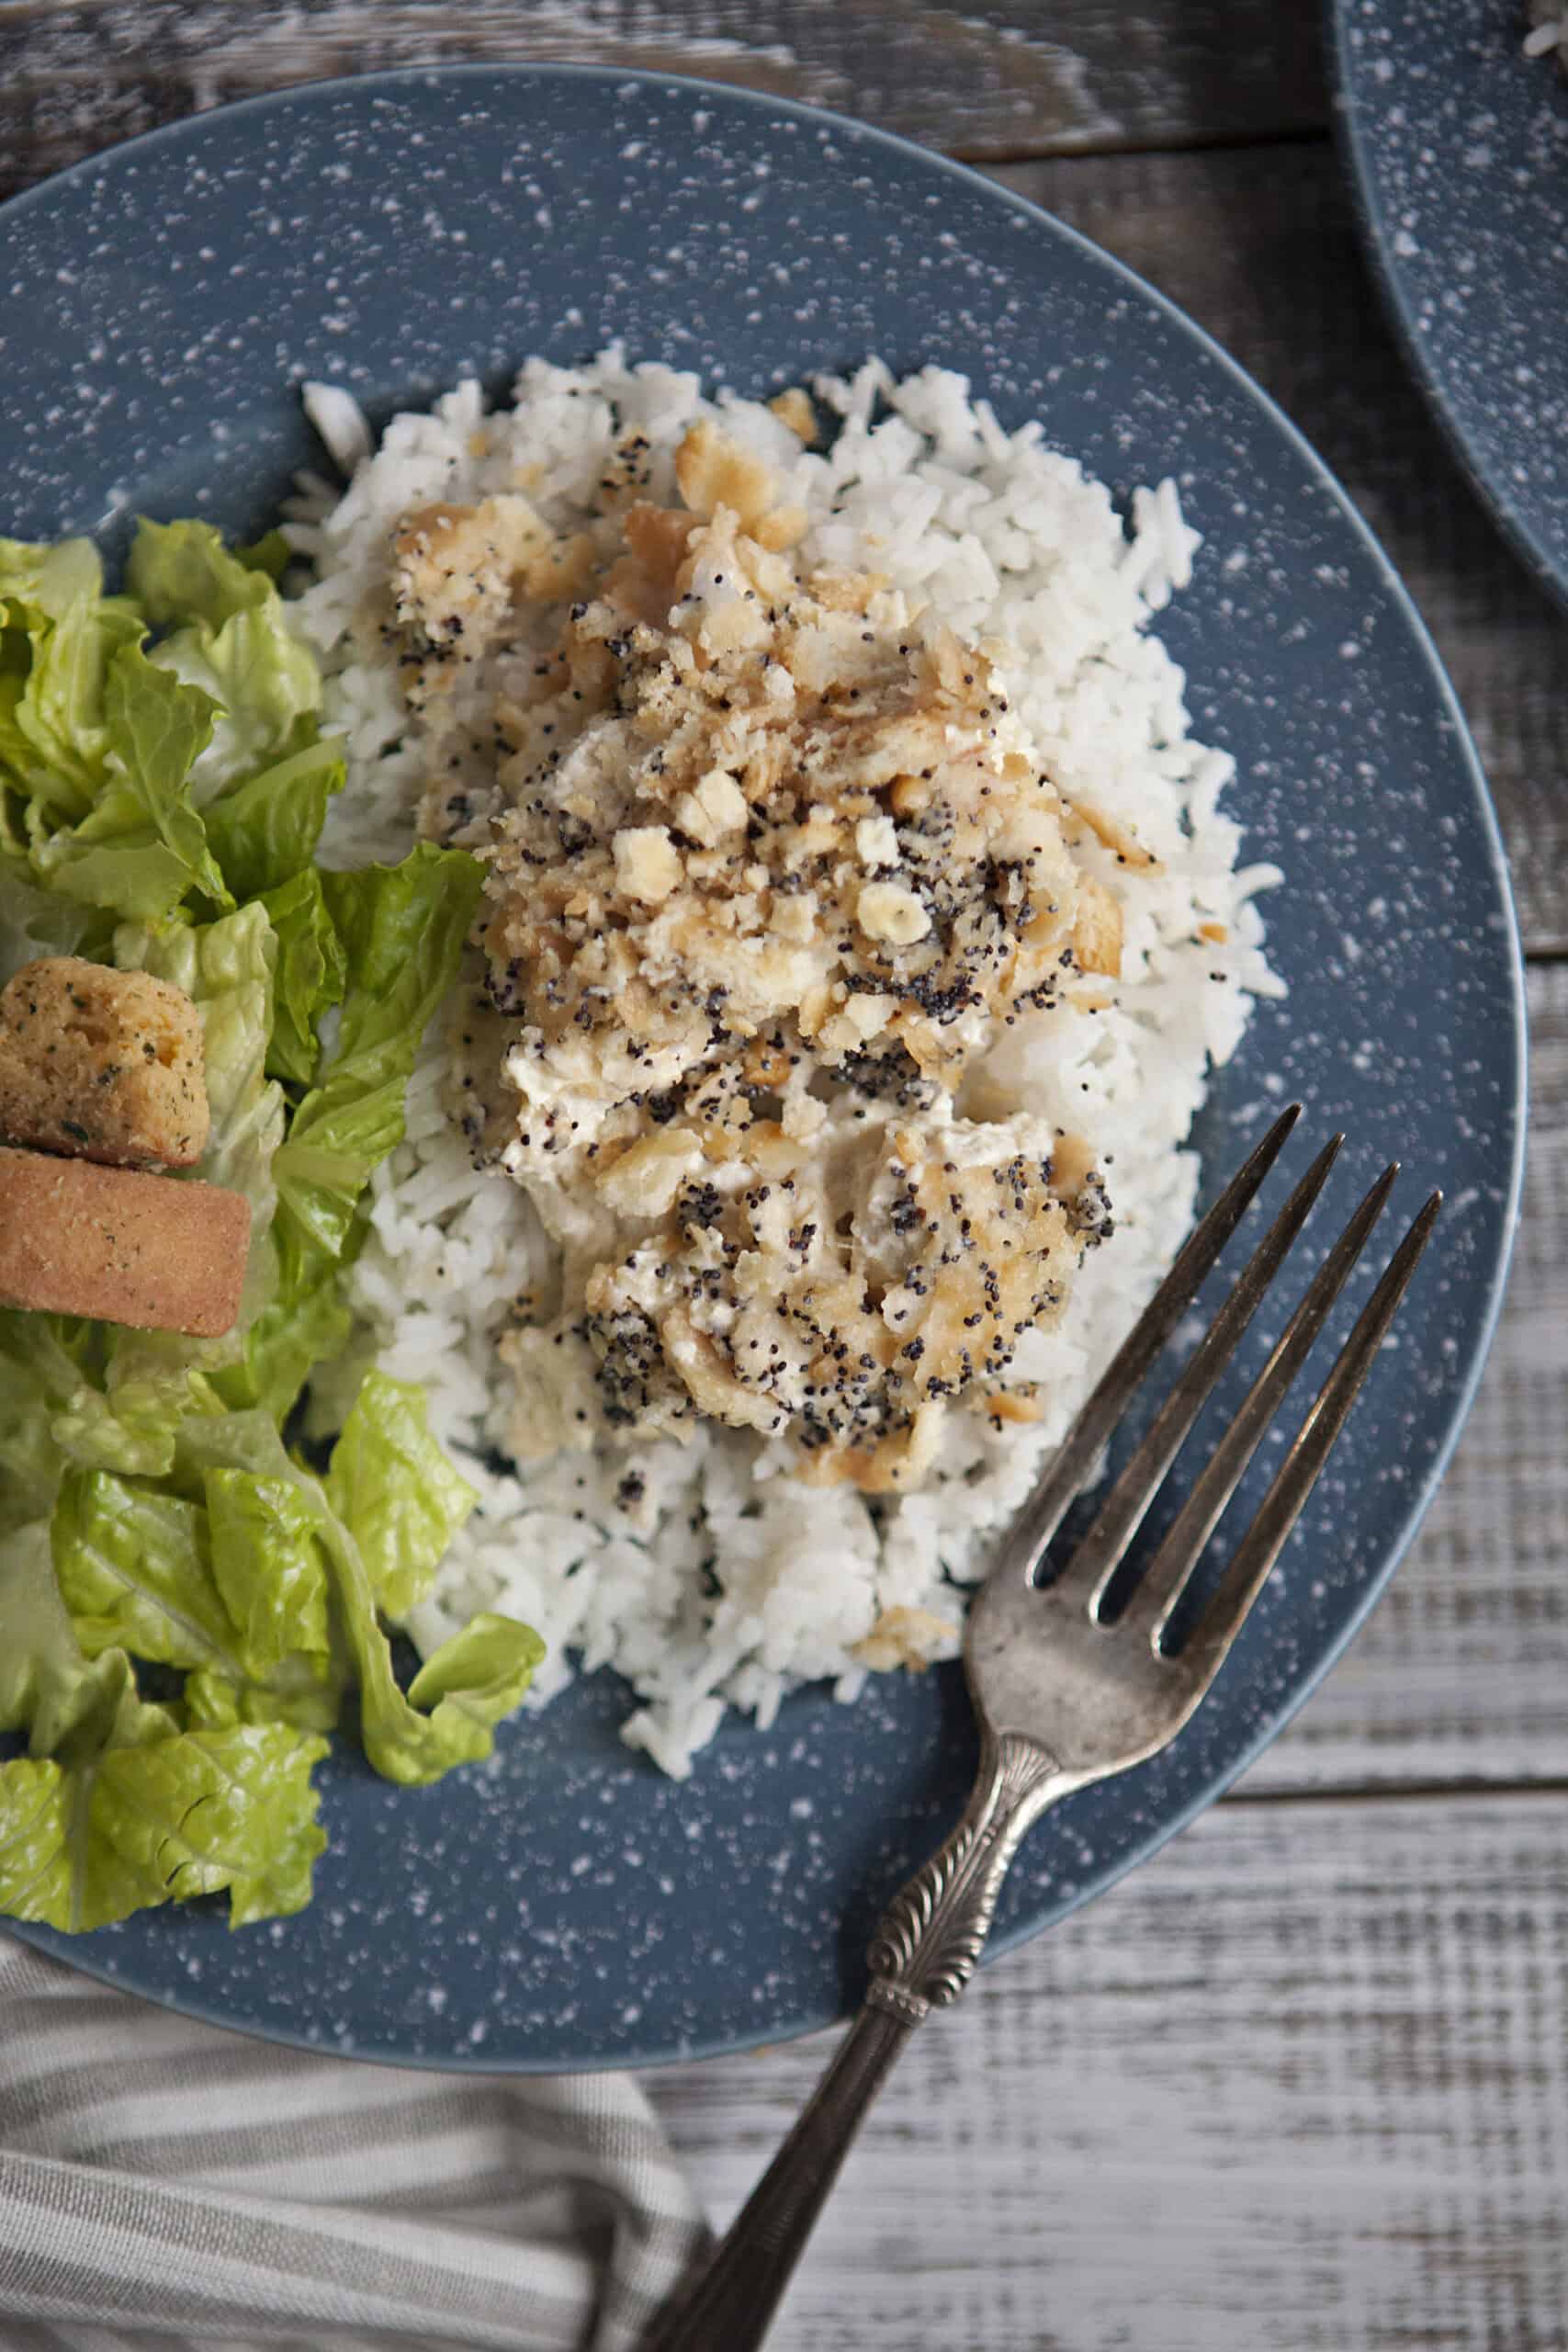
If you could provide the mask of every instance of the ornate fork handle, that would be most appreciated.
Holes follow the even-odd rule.
[[[1075,1783],[1043,1747],[1015,1734],[998,1738],[987,1731],[976,1784],[964,1814],[950,1836],[892,1901],[870,1946],[871,1980],[866,1998],[811,2099],[729,2230],[693,2294],[654,2336],[648,2352],[755,2352],[766,2330],[861,2123],[911,2032],[931,2010],[956,1998],[973,1973],[991,1925],[1003,1881],[1021,1838],[1041,1812]]]

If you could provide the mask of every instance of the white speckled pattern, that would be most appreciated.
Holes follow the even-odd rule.
[[[497,381],[529,350],[577,358],[611,338],[758,390],[878,350],[900,371],[933,359],[965,368],[1010,423],[1038,413],[1052,437],[1118,489],[1173,473],[1205,542],[1192,588],[1162,619],[1200,733],[1236,752],[1249,852],[1286,865],[1269,938],[1292,995],[1261,1010],[1197,1137],[1217,1180],[1291,1095],[1309,1105],[1297,1169],[1327,1129],[1352,1131],[1325,1229],[1391,1153],[1410,1163],[1399,1205],[1441,1182],[1454,1204],[1346,1442],[1210,1704],[1164,1759],[1061,1809],[1026,1848],[1001,1913],[1001,1945],[1096,1892],[1212,1796],[1277,1729],[1353,1629],[1408,1539],[1462,1420],[1495,1312],[1515,1213],[1522,1109],[1522,1017],[1513,920],[1489,806],[1453,701],[1415,614],[1363,527],[1292,428],[1202,335],[1104,256],[1029,208],[936,158],[840,120],[695,84],[561,69],[476,69],[311,86],[191,120],[80,167],[0,211],[0,424],[8,458],[1,529],[102,528],[133,506],[254,530],[313,447],[291,387],[308,375],[343,380],[379,416],[448,383],[468,362]],[[829,2019],[858,1991],[863,1939],[886,1893],[957,1807],[973,1746],[962,1682],[951,1672],[875,1685],[854,1710],[802,1694],[770,1734],[728,1730],[676,1787],[616,1744],[623,1699],[589,1681],[544,1716],[508,1726],[494,1765],[420,1792],[378,1783],[346,1746],[325,1774],[331,1844],[307,1915],[236,1935],[203,1911],[145,1915],[78,1944],[36,1939],[143,1993],[240,2027],[390,2060],[491,2069],[624,2064],[776,2038]]]
[[[1516,548],[1564,602],[1568,602],[1568,82],[1549,59],[1526,59],[1521,51],[1529,22],[1523,0],[1332,0],[1331,53],[1337,75],[1337,107],[1358,187],[1361,217],[1394,319],[1440,421]]]

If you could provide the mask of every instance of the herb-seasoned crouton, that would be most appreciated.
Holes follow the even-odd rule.
[[[209,1126],[200,1016],[187,995],[169,983],[142,973],[124,973],[73,956],[36,960],[17,972],[0,994],[0,1138],[107,1165],[183,1167],[197,1163],[206,1147]]]
[[[213,1338],[230,1330],[238,1317],[250,1233],[250,1204],[241,1194],[203,1183],[0,1147],[0,1305]]]

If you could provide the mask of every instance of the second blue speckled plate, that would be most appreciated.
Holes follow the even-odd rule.
[[[1395,322],[1435,413],[1501,527],[1534,571],[1568,605],[1568,83],[1550,60],[1524,57],[1525,0],[1330,0],[1330,46],[1341,132],[1353,172],[1364,230]]]
[[[338,379],[380,417],[475,369],[498,385],[529,351],[573,360],[611,340],[758,391],[880,352],[900,371],[933,360],[964,368],[1010,423],[1038,414],[1051,439],[1121,491],[1173,473],[1205,544],[1192,588],[1163,619],[1201,735],[1236,753],[1248,856],[1280,859],[1289,881],[1270,903],[1271,949],[1292,994],[1263,1010],[1218,1082],[1198,1136],[1209,1176],[1223,1179],[1287,1096],[1305,1101],[1309,1134],[1350,1130],[1334,1208],[1392,1154],[1408,1160],[1404,1204],[1440,1182],[1451,1204],[1391,1351],[1213,1697],[1167,1756],[1061,1808],[1032,1837],[1006,1893],[997,1950],[1098,1892],[1216,1794],[1277,1731],[1355,1630],[1419,1521],[1464,1418],[1495,1317],[1515,1217],[1522,1116],[1523,1029],[1517,946],[1496,830],[1458,710],[1413,608],[1343,496],[1279,413],[1198,330],[1082,239],[964,170],[844,120],[694,83],[566,68],[473,69],[310,86],[186,122],[83,165],[0,211],[0,433],[7,460],[0,528],[26,536],[92,529],[114,545],[127,512],[201,513],[245,535],[263,527],[311,446],[293,386],[305,376]],[[951,1671],[878,1684],[852,1710],[803,1691],[767,1734],[732,1724],[677,1787],[616,1742],[626,1693],[599,1677],[504,1732],[494,1765],[413,1792],[378,1782],[344,1744],[323,1774],[331,1845],[306,1915],[234,1935],[202,1908],[148,1914],[75,1943],[39,1931],[34,1940],[148,1997],[254,2032],[386,2060],[472,2068],[546,2069],[657,2061],[784,2036],[831,2020],[859,1992],[863,1940],[881,1902],[956,1811],[974,1751],[962,1680]]]

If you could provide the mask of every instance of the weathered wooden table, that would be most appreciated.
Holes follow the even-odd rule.
[[[1504,550],[1438,440],[1392,345],[1358,247],[1329,119],[1312,0],[326,0],[0,1],[0,193],[157,121],[287,82],[411,62],[568,57],[688,71],[841,107],[974,161],[1089,233],[1188,309],[1277,397],[1360,503],[1430,623],[1469,715],[1508,837],[1529,965],[1534,1137],[1516,1275],[1480,1400],[1443,1491],[1388,1600],[1322,1692],[1233,1796],[1105,1901],[998,1965],[916,2042],[851,2166],[776,2335],[781,2352],[1410,2352],[1568,2348],[1568,625]],[[826,2052],[819,2041],[664,2074],[650,2087],[716,2214],[727,2218],[814,2081]]]

